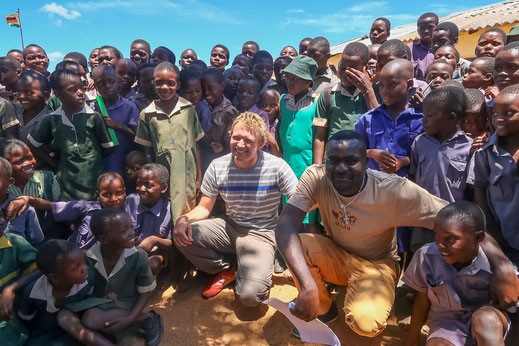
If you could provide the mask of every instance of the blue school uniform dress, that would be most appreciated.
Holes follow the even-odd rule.
[[[37,247],[39,245],[43,242],[45,238],[40,226],[37,216],[36,212],[33,207],[28,206],[21,215],[13,219],[8,221],[6,226],[5,233],[10,233],[18,235],[22,237],[26,240],[33,246]],[[4,203],[0,205],[1,210],[6,210],[10,202],[15,199],[9,192],[8,197]]]
[[[126,212],[129,214],[132,220],[132,225],[139,242],[150,236],[157,236],[164,239],[171,239],[171,232],[173,228],[173,221],[171,217],[171,210],[170,203],[165,197],[161,197],[158,203],[149,208],[142,204],[139,194],[135,193],[127,196],[124,207]]]
[[[92,277],[90,276],[84,283],[74,285],[65,299],[64,305],[61,307],[55,305],[55,301],[52,293],[53,289],[46,276],[42,275],[39,279],[25,287],[18,312],[18,316],[25,321],[30,332],[28,342],[24,345],[30,345],[39,346],[47,344],[55,346],[60,345],[66,346],[71,345],[81,345],[76,341],[59,326],[57,320],[57,314],[63,306],[68,309],[68,304],[73,304],[86,300],[92,291]],[[76,309],[71,310],[75,312],[80,311]]]

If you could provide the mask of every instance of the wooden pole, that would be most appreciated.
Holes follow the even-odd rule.
[[[17,13],[17,15],[20,26],[21,41],[22,45],[22,52],[24,49],[24,43],[23,38],[22,25],[20,15],[20,11],[18,8]]]

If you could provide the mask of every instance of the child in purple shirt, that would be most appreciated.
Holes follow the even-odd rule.
[[[124,160],[127,154],[134,149],[134,142],[135,130],[137,126],[139,117],[139,112],[134,103],[118,95],[118,81],[114,69],[107,65],[101,65],[93,69],[92,76],[96,89],[102,98],[109,115],[108,117],[104,117],[107,127],[114,129],[119,143],[112,154],[105,158],[103,162],[105,171],[112,171],[121,174],[123,173]],[[95,110],[99,113],[101,112],[97,100],[94,105]]]
[[[429,64],[431,64],[434,59],[434,55],[432,52],[432,35],[438,23],[439,19],[435,13],[427,12],[420,16],[417,22],[417,30],[420,37],[420,40],[413,42],[407,44],[411,51],[411,62],[413,63],[414,71],[414,78],[421,80],[425,80],[425,72]]]
[[[267,113],[259,108],[256,104],[259,99],[261,88],[261,84],[259,80],[255,77],[251,76],[246,76],[240,80],[238,84],[236,93],[237,103],[237,109],[240,113],[248,111],[256,114],[260,116],[264,122],[267,129],[269,126],[269,122]]]

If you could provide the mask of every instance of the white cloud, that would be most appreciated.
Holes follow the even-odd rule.
[[[302,13],[306,12],[302,9],[294,8],[296,9],[290,9],[285,12],[289,13]]]
[[[77,18],[81,17],[81,13],[75,10],[70,10],[60,5],[53,2],[49,4],[45,4],[40,10],[44,12],[46,12],[52,15],[57,15],[69,20],[77,19]]]
[[[387,8],[388,2],[386,1],[375,1],[373,2],[368,2],[360,3],[349,8],[348,10],[351,12],[369,12],[373,10],[373,9],[377,9],[379,13],[386,8]]]
[[[61,52],[57,51],[56,52],[52,52],[47,54],[48,58],[49,58],[50,62],[56,62],[61,61],[61,59],[66,55]]]
[[[63,26],[62,25],[62,20],[60,19],[58,19],[54,24],[59,27]]]

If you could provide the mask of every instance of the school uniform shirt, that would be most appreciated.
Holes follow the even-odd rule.
[[[137,192],[126,196],[125,206],[125,210],[130,216],[132,220],[132,225],[138,239],[141,241],[150,236],[157,236],[164,239],[171,239],[171,233],[174,225],[171,216],[171,210],[170,203],[167,198],[161,197],[158,203],[151,207],[145,206],[141,201],[140,195]]]
[[[169,114],[158,106],[155,101],[141,112],[135,138],[135,143],[152,148],[155,155],[156,162],[162,164],[168,168],[170,173],[170,181],[169,188],[171,200],[172,216],[174,222],[182,214],[194,207],[194,200],[196,193],[196,180],[197,176],[196,161],[196,144],[204,135],[203,131],[195,111],[190,102],[180,96],[174,108]]]
[[[328,236],[339,246],[350,253],[368,260],[376,260],[386,258],[398,259],[395,228],[401,226],[412,226],[432,228],[437,214],[448,202],[432,195],[422,188],[408,180],[393,174],[388,174],[366,168],[366,181],[364,189],[355,197],[344,197],[336,191],[326,171],[325,164],[309,166],[300,179],[295,192],[288,202],[302,211],[308,212],[312,207],[319,207],[323,224]],[[357,200],[344,209],[340,206],[349,204],[355,198]]]
[[[61,309],[69,304],[80,302],[88,297],[93,290],[92,284],[90,284],[88,278],[83,284],[74,284],[66,297],[65,297],[63,306],[56,306],[53,294],[53,288],[45,275],[44,275],[24,288],[22,297],[18,311],[18,316],[25,321],[30,331],[29,339],[25,345],[33,345],[37,346],[46,344],[55,345],[75,345],[79,343],[65,332],[59,325],[57,321],[57,314]]]
[[[420,186],[424,188],[432,194],[445,200],[452,202],[463,200],[463,194],[465,189],[468,170],[468,163],[471,156],[470,151],[473,140],[458,129],[456,133],[450,138],[442,142],[424,133],[417,136],[412,145],[411,150],[409,174],[415,176],[415,182]]]
[[[4,288],[16,281],[21,274],[29,273],[36,269],[35,261],[36,249],[22,237],[13,233],[6,233],[0,237],[0,295]]]
[[[62,104],[58,97],[54,94],[53,95],[52,94],[47,102],[47,106],[52,110],[53,113],[55,111],[62,106]],[[89,107],[93,107],[93,104],[96,100],[97,93],[95,90],[92,92],[85,92],[85,102]]]
[[[97,177],[103,172],[102,148],[110,148],[114,146],[109,135],[104,121],[101,116],[85,104],[82,110],[68,118],[61,107],[40,121],[28,136],[28,140],[33,146],[38,147],[49,145],[59,149],[61,154],[58,167],[57,178],[60,184],[61,190],[60,200],[91,200],[95,197]]]
[[[137,93],[132,97],[131,101],[135,104],[139,111],[139,113],[150,104],[153,100],[154,99],[149,98],[143,93]]]
[[[490,304],[490,282],[493,271],[489,260],[479,245],[477,255],[468,266],[458,271],[453,265],[446,262],[442,257],[435,243],[428,243],[419,249],[413,257],[402,279],[408,286],[422,293],[426,293],[431,304],[427,324],[430,328],[428,339],[436,337],[444,338],[455,345],[465,345],[465,341],[470,332],[470,322],[472,314],[480,308]]]
[[[313,120],[313,126],[320,127],[326,127],[328,130],[328,139],[334,134],[342,130],[355,130],[355,122],[361,115],[367,111],[366,103],[362,93],[357,87],[352,95],[340,82],[330,89],[331,96],[329,105],[326,104],[326,96],[327,92],[325,91],[318,97],[315,116]]]
[[[267,90],[270,89],[275,88],[277,85],[277,80],[276,82],[275,78],[271,78],[268,82],[263,85],[260,91],[260,95],[261,94]]]
[[[135,96],[136,98],[137,93],[133,88],[131,89],[130,90],[127,95],[123,97],[125,99],[129,101],[131,101]]]
[[[102,257],[100,244],[96,244],[86,252],[86,257],[87,263],[94,273],[94,287],[93,296],[103,298],[109,293],[115,293],[117,296],[116,300],[99,306],[100,309],[121,308],[131,310],[135,304],[140,294],[151,292],[155,289],[156,283],[148,262],[148,254],[142,249],[133,247],[124,250],[114,267],[111,273],[106,273],[104,262]]]
[[[134,136],[131,135],[124,131],[118,130],[114,130],[119,143],[114,149],[113,153],[103,159],[104,169],[106,172],[110,171],[122,174],[124,167],[124,160],[129,152],[135,149]],[[133,102],[118,96],[117,100],[114,104],[107,108],[108,113],[110,118],[124,125],[133,129],[137,128],[139,116],[139,111]],[[101,114],[98,103],[95,102],[94,110],[100,114]]]
[[[364,137],[368,149],[377,149],[384,150],[392,154],[397,158],[410,157],[411,146],[415,138],[423,131],[422,122],[423,114],[416,112],[412,107],[402,112],[394,121],[386,110],[386,106],[382,105],[363,114],[355,123],[355,130]],[[372,169],[380,170],[379,164],[373,159],[369,159],[368,167]],[[401,176],[408,176],[409,165],[395,172]]]
[[[261,110],[256,104],[252,106],[248,111],[257,114],[264,122],[267,130],[269,127],[269,123],[268,114],[263,110]]]
[[[413,65],[414,69],[414,77],[415,79],[424,81],[426,76],[425,75],[426,70],[429,65],[434,61],[434,55],[431,49],[425,48],[420,40],[406,44],[411,50],[411,61]]]
[[[42,119],[53,111],[46,105],[37,115],[26,124],[24,123],[23,116],[23,108],[18,106],[17,110],[17,118],[19,122],[18,133],[18,138],[23,141],[27,144],[28,142],[27,138],[29,134],[38,122],[42,120]]]
[[[229,152],[230,138],[228,132],[234,120],[238,115],[239,113],[229,100],[223,95],[223,99],[221,103],[215,107],[211,107],[212,117],[212,125],[211,129],[210,134],[211,141],[217,141],[221,143],[224,147],[224,151],[216,156],[221,156]]]
[[[326,69],[322,74],[318,74],[314,77],[313,82],[312,88],[315,93],[320,94],[327,88],[329,87],[333,87],[335,85],[340,82],[339,78],[335,75],[330,67],[326,67]]]
[[[8,187],[8,192],[13,198],[17,198],[21,196],[27,196],[41,198],[50,201],[57,201],[60,195],[60,189],[59,184],[53,172],[44,170],[36,170],[31,178],[27,182],[22,191],[22,189],[14,184]]]
[[[17,217],[8,221],[4,232],[18,235],[22,237],[32,245],[36,247],[44,241],[44,236],[39,223],[36,212],[32,206],[27,206],[20,216]],[[1,209],[6,210],[10,202],[15,199],[9,192],[7,198],[0,206]]]
[[[196,109],[197,114],[198,118],[203,130],[206,134],[210,132],[212,125],[212,116],[210,107],[206,101],[202,100],[198,102]]]
[[[6,137],[5,131],[10,128],[19,124],[19,121],[16,115],[16,111],[14,105],[9,101],[1,97],[0,98],[0,137]]]
[[[467,182],[469,184],[486,188],[488,203],[492,212],[496,217],[500,224],[502,235],[509,246],[516,250],[519,250],[519,219],[518,215],[519,207],[519,173],[518,167],[511,154],[499,145],[497,133],[490,137],[488,142],[480,149],[475,152],[471,160]]]
[[[66,222],[73,223],[75,226],[73,233],[69,236],[68,240],[75,243],[82,249],[88,249],[94,245],[96,241],[90,230],[90,224],[91,216],[93,212],[102,208],[99,201],[93,201],[77,200],[79,201],[61,202],[56,202],[52,204],[52,212],[54,219],[58,222]]]

